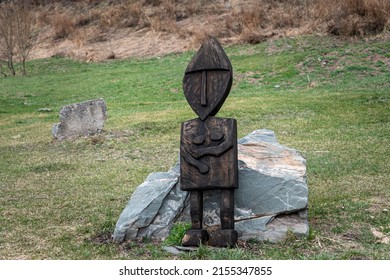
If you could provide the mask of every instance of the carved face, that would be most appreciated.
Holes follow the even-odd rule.
[[[184,93],[189,104],[196,114],[203,120],[210,116],[216,115],[227,97],[231,88],[232,82],[232,67],[230,62],[219,43],[215,39],[211,38],[205,41],[199,50],[192,59],[187,68],[183,80],[183,87]]]

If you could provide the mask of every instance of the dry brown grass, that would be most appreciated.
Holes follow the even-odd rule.
[[[38,20],[40,27],[48,33],[53,41],[70,40],[78,46],[99,42],[110,41],[119,30],[128,29],[138,34],[140,30],[150,31],[158,37],[163,34],[180,39],[189,49],[199,45],[200,41],[209,36],[215,36],[227,43],[258,43],[270,37],[303,34],[314,32],[339,36],[352,36],[363,37],[382,33],[390,28],[390,0],[384,0],[237,0],[194,1],[190,0],[139,0],[97,1],[87,0],[59,1],[31,0],[35,6]]]
[[[67,14],[63,13],[58,13],[51,16],[50,21],[53,33],[53,39],[56,40],[65,39],[75,32],[76,28],[76,26],[75,21],[73,17]]]
[[[312,16],[319,20],[326,23],[326,31],[331,34],[345,36],[364,36],[376,34],[383,32],[389,25],[390,11],[390,1],[386,0],[346,0],[342,1],[334,0],[326,0],[322,1],[316,1],[315,6],[315,14]]]
[[[177,32],[176,17],[175,10],[176,12],[174,1],[172,0],[162,0],[157,8],[149,7],[141,8],[145,16],[150,24],[151,29],[154,31],[159,31],[173,33]]]

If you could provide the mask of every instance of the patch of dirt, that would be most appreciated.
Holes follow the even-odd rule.
[[[371,231],[374,236],[378,241],[376,242],[380,243],[385,244],[390,244],[390,237],[385,234],[377,229],[375,228],[371,228]]]
[[[389,202],[384,198],[383,198],[378,197],[376,198],[371,199],[371,205],[368,209],[368,212],[373,214],[377,214],[383,212],[388,212],[390,207]]]
[[[239,73],[239,72],[235,74],[235,83],[238,83],[243,80],[247,81],[248,83],[255,84],[260,84],[263,82],[264,78],[261,74],[260,72],[255,72],[250,71],[243,73]]]
[[[156,57],[165,55],[171,53],[182,52],[189,49],[188,44],[176,35],[159,32],[154,32],[146,29],[135,31],[128,29],[122,29],[113,34],[110,40],[94,42],[80,45],[73,41],[68,39],[57,43],[53,43],[48,40],[41,42],[31,56],[31,59],[37,59],[51,57],[55,56],[68,57],[90,62],[95,61],[100,61],[112,59],[121,59],[131,57]]]
[[[108,244],[113,243],[112,234],[110,233],[101,233],[91,238],[92,243],[99,244]]]
[[[387,57],[383,55],[377,54],[372,54],[365,58],[366,61],[369,61],[376,64],[377,66],[382,64],[385,65],[390,72],[390,57]]]

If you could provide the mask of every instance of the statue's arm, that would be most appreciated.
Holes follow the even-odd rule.
[[[197,158],[207,155],[216,156],[216,157],[220,156],[226,152],[228,150],[233,147],[233,139],[229,137],[229,138],[224,141],[218,145],[216,146],[201,148],[197,149],[196,154],[197,154]]]
[[[207,173],[209,171],[209,167],[198,159],[192,156],[192,152],[191,154],[182,144],[180,148],[180,153],[181,155],[187,163],[198,168],[199,171],[203,174]]]

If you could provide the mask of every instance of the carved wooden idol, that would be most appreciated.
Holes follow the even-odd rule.
[[[238,188],[237,134],[237,125],[235,119],[221,118],[215,117],[228,95],[232,84],[232,66],[223,49],[216,39],[208,38],[192,59],[185,71],[183,82],[184,93],[189,104],[199,118],[183,122],[181,128],[180,155],[181,168],[180,185],[181,189],[190,192],[190,210],[192,226],[186,233],[182,241],[183,246],[197,246],[201,243],[206,243],[210,239],[210,245],[219,247],[234,246],[237,241],[237,233],[234,229],[234,189]],[[203,191],[213,189],[221,192],[220,214],[221,222],[221,229],[213,232],[211,237],[203,227]]]

